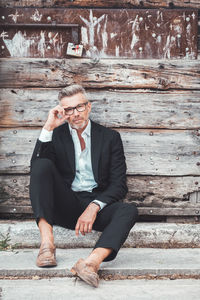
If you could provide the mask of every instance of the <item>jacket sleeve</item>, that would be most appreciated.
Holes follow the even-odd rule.
[[[56,161],[56,157],[54,148],[53,143],[52,141],[48,142],[42,142],[38,139],[37,139],[33,153],[31,159],[31,166],[35,159],[42,158],[47,158],[53,161],[54,162]]]
[[[126,166],[123,146],[121,138],[119,133],[115,131],[113,131],[113,137],[112,137],[110,150],[111,152],[110,159],[110,163],[108,173],[108,183],[106,187],[103,191],[99,193],[96,199],[105,203],[110,204],[117,201],[122,200],[125,196],[128,190],[126,183]]]

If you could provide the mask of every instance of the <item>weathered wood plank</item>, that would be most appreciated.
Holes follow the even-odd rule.
[[[161,92],[146,90],[129,90],[107,91],[103,90],[99,93],[98,91],[88,90],[88,97],[91,101],[93,106],[91,118],[104,125],[110,127],[154,128],[183,129],[198,129],[200,126],[200,107],[199,103],[200,95],[200,91],[175,91]],[[53,106],[57,105],[58,89],[35,89],[0,89],[0,96],[1,105],[0,116],[0,126],[5,127],[38,126],[43,125],[47,117],[48,112]]]
[[[197,208],[184,208],[186,209],[178,208],[156,208],[152,207],[146,208],[148,207],[139,207],[139,215],[143,215],[160,216],[178,216],[176,217],[183,216],[199,216],[200,214],[200,206],[195,207]]]
[[[0,59],[0,71],[1,75],[0,82],[0,87],[52,87],[59,87],[71,84],[74,82],[79,83],[88,88],[128,88],[133,89],[142,88],[146,88],[162,90],[175,89],[200,89],[200,60],[136,60],[118,59],[109,60],[103,59],[97,62],[87,59],[65,59],[61,60],[57,59],[20,59],[10,58],[10,59]]]
[[[0,203],[0,215],[3,214],[9,214],[14,215],[21,214],[25,215],[23,214],[29,214],[27,215],[31,214],[32,215],[33,213],[32,208],[29,204],[29,206],[14,206],[10,205],[12,206],[2,205]]]
[[[16,9],[2,8],[3,19],[0,15],[0,25],[3,26],[2,31],[2,38],[0,39],[1,57],[41,57],[66,58],[67,45],[69,42],[78,43],[82,43],[84,48],[83,57],[96,59],[105,58],[118,58],[123,57],[137,59],[160,59],[183,58],[192,59],[197,58],[197,27],[198,15],[196,9],[165,9],[161,10],[151,9],[116,9],[112,10],[108,9],[72,9],[38,8],[37,10],[33,8],[26,9],[20,8]],[[75,35],[70,28],[57,28],[61,24],[72,24],[79,26],[80,30],[76,29]],[[45,24],[44,28],[39,28],[40,24]],[[51,19],[56,24],[52,26]],[[50,28],[46,26],[51,24]]]
[[[136,0],[80,0],[64,0],[66,1],[60,0],[0,0],[0,6],[3,7],[60,7],[95,7],[118,8],[131,8],[135,7],[144,8],[155,8],[179,7],[196,8],[200,8],[199,0],[165,0],[167,1],[161,0],[162,1],[154,0],[142,0],[144,1]]]
[[[191,176],[177,177],[145,176],[128,176],[127,180],[129,192],[125,201],[137,203],[141,207],[151,207],[172,208],[174,207],[179,208],[196,207],[199,203],[193,200],[191,196],[194,192],[200,192],[200,178],[198,175],[197,177]]]
[[[29,194],[29,188],[30,176],[26,175],[25,176],[13,175],[9,176],[5,175],[1,176],[0,177],[0,203],[4,203],[4,205],[8,206],[15,205],[19,206],[30,205]]]
[[[190,198],[190,194],[196,192],[200,192],[200,177],[187,176],[183,177],[165,177],[155,176],[157,177],[149,176],[127,176],[127,182],[129,190],[126,200],[128,202],[133,202],[141,207],[174,208],[193,208],[197,207],[199,203],[195,201],[195,202]],[[5,206],[30,206],[29,193],[29,184],[30,178],[26,175],[4,175],[0,177],[0,203]]]
[[[178,216],[176,217],[185,216],[199,216],[200,214],[200,206],[199,206],[195,208],[184,208],[186,209],[178,208],[164,208],[144,207],[138,207],[139,215],[142,216]],[[20,214],[24,214],[28,215],[33,213],[32,210],[31,206],[10,206],[0,205],[0,215],[3,214],[10,214],[15,215]]]
[[[128,168],[128,174],[133,175],[162,175],[171,176],[200,175],[200,152],[199,148],[200,142],[199,131],[194,130],[158,130],[137,129],[133,130],[120,130],[120,131],[124,145]],[[1,140],[0,153],[0,173],[25,173],[29,172],[29,163],[30,159],[36,139],[39,135],[40,129],[30,129],[26,130],[22,129],[2,129],[0,133]]]

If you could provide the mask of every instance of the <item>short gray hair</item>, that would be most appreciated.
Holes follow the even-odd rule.
[[[85,95],[86,98],[87,96],[85,90],[82,86],[77,84],[73,84],[73,85],[68,86],[64,88],[59,92],[58,96],[59,102],[62,98],[67,97],[69,97],[75,95],[79,93],[81,93]]]

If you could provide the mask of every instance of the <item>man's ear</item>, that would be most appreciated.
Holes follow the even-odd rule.
[[[88,101],[88,105],[87,103],[89,110],[90,113],[92,106],[91,102]]]

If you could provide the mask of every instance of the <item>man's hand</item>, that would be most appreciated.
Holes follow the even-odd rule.
[[[78,220],[75,228],[75,232],[78,237],[79,233],[79,230],[83,236],[84,235],[87,233],[91,232],[92,230],[93,223],[94,223],[98,212],[100,208],[99,207],[99,206],[94,203],[90,203],[83,213],[81,215]]]
[[[64,108],[63,108],[59,105],[57,105],[57,106],[50,110],[49,113],[48,118],[44,126],[45,129],[49,131],[51,131],[62,124],[65,121],[70,117],[68,116],[67,115],[66,117]]]

